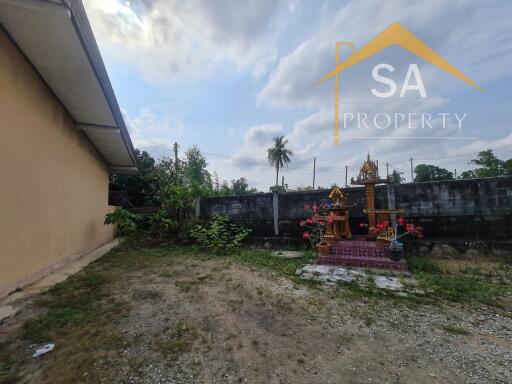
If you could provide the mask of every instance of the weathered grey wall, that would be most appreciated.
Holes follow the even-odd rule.
[[[394,186],[396,208],[406,208],[406,216],[411,218],[415,223],[424,227],[426,237],[433,238],[500,239],[512,240],[512,177],[404,184]],[[275,236],[273,222],[274,218],[273,197],[271,193],[252,195],[207,198],[200,201],[199,214],[201,218],[206,218],[216,213],[229,215],[232,219],[253,229],[253,236]],[[278,193],[278,212],[279,236],[287,236],[296,237],[301,233],[298,221],[311,215],[313,206],[329,202],[327,190],[310,192]],[[353,233],[357,233],[359,228],[358,224],[365,221],[363,210],[366,206],[364,188],[357,187],[347,189],[349,203],[355,203],[356,207],[351,212],[351,225]],[[376,208],[387,208],[387,187],[383,185],[376,188]]]

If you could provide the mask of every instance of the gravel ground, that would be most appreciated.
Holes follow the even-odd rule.
[[[493,307],[442,302],[434,304],[419,304],[402,299],[355,296],[351,291],[329,286],[310,288],[274,274],[217,258],[199,260],[188,256],[161,259],[136,270],[115,269],[122,278],[113,280],[107,287],[109,295],[120,297],[130,304],[128,312],[109,325],[109,332],[117,332],[124,342],[108,350],[88,351],[87,359],[92,359],[92,363],[77,374],[73,381],[66,381],[48,366],[62,364],[80,352],[80,342],[64,356],[58,352],[59,346],[71,340],[55,340],[56,350],[36,363],[28,363],[23,368],[21,382],[59,383],[64,382],[180,383],[492,383],[512,383],[512,318],[510,313]],[[32,316],[30,308],[0,327],[0,341],[9,340],[19,323]],[[105,378],[97,373],[105,368]]]

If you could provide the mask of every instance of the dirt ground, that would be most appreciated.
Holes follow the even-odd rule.
[[[1,353],[9,353],[10,361],[4,356],[4,372],[8,365],[18,372],[10,378],[5,376],[3,382],[40,383],[71,383],[94,382],[119,383],[452,383],[512,383],[512,317],[509,312],[485,305],[445,303],[426,304],[397,299],[355,295],[351,291],[329,287],[314,287],[301,284],[270,271],[240,264],[227,258],[179,254],[168,255],[163,249],[112,253],[80,272],[81,278],[101,273],[105,280],[88,294],[96,295],[90,309],[100,314],[93,318],[85,317],[44,333],[56,346],[54,351],[38,359],[30,357],[36,343],[23,335],[22,322],[43,314],[53,305],[40,297],[33,297],[25,310],[0,326]]]

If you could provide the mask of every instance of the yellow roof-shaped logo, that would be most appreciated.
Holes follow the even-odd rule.
[[[343,71],[393,45],[397,45],[417,56],[434,65],[480,91],[484,92],[475,82],[461,72],[433,50],[421,40],[399,23],[395,22],[360,49],[351,54],[347,59],[340,63],[331,71],[323,76],[323,77],[315,83],[319,84]]]

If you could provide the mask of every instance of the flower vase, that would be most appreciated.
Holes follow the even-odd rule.
[[[318,244],[317,247],[318,252],[320,256],[326,256],[330,254],[330,246],[326,244],[322,245]]]

